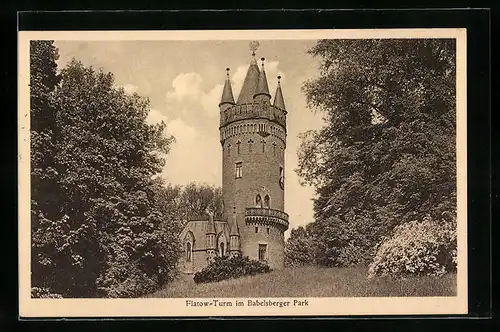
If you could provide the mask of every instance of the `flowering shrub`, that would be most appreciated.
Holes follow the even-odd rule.
[[[59,294],[51,293],[49,289],[48,288],[32,287],[31,292],[31,297],[34,298],[64,298]]]
[[[428,218],[424,218],[422,222],[415,221],[399,225],[394,230],[392,237],[383,239],[376,249],[376,254],[373,261],[369,267],[369,277],[388,275],[396,276],[425,275],[441,275],[447,272],[455,271],[457,262],[456,247],[456,221],[448,221],[444,220],[438,221]]]
[[[215,260],[203,269],[195,274],[193,280],[197,283],[202,283],[219,281],[232,278],[237,278],[249,275],[253,276],[253,275],[270,272],[271,270],[269,266],[258,261],[251,260],[247,257],[237,256],[232,257],[223,257],[225,258],[216,257]]]

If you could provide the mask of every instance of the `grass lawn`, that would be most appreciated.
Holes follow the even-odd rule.
[[[367,270],[362,268],[335,268],[304,267],[300,268],[287,268],[256,276],[225,280],[220,282],[201,284],[195,284],[191,276],[182,276],[162,289],[146,296],[151,298],[218,297],[373,297],[396,296],[456,296],[456,274],[448,274],[442,277],[425,277],[400,280],[385,278],[375,278],[370,280],[366,278]]]

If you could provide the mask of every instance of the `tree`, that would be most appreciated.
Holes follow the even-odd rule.
[[[31,152],[30,156],[31,168],[31,225],[32,237],[31,248],[32,252],[31,257],[32,283],[35,287],[43,288],[49,285],[54,278],[52,266],[53,262],[50,257],[55,253],[47,244],[50,240],[50,235],[48,231],[52,221],[62,218],[59,208],[60,198],[57,183],[57,172],[54,159],[55,147],[58,131],[55,120],[56,112],[52,94],[60,79],[57,73],[57,65],[58,53],[52,41],[30,41],[30,48],[30,144]]]
[[[206,217],[206,210],[208,209],[213,211],[216,218],[222,216],[222,192],[221,188],[205,184],[190,183],[185,186],[182,189],[179,202],[179,215],[185,220],[192,218]]]
[[[438,220],[443,212],[456,213],[455,103],[455,40],[437,39],[407,39],[402,40],[321,40],[309,51],[313,55],[321,58],[320,77],[305,83],[304,90],[309,106],[324,115],[325,125],[321,130],[304,133],[299,151],[299,165],[297,172],[304,182],[315,186],[318,196],[314,205],[316,222],[323,227],[315,227],[318,238],[330,253],[327,258],[334,266],[367,262],[373,255],[373,246],[399,224],[422,219],[427,215]]]
[[[290,266],[298,266],[311,265],[315,263],[317,253],[316,252],[316,247],[314,239],[312,235],[308,231],[308,227],[300,226],[296,228],[291,230],[290,235],[288,239],[285,244],[285,265]]]
[[[57,181],[55,190],[37,187],[45,195],[57,195],[57,217],[49,218],[43,212],[33,234],[34,244],[44,254],[36,258],[50,273],[51,278],[44,281],[43,286],[66,297],[93,297],[98,296],[129,297],[152,291],[170,280],[173,275],[179,254],[176,225],[165,227],[165,212],[156,204],[161,187],[153,177],[160,173],[164,164],[163,155],[167,154],[173,138],[165,135],[165,124],[148,125],[145,120],[149,110],[149,101],[135,94],[129,95],[114,86],[113,75],[85,67],[74,59],[60,72],[61,81],[52,94],[56,134],[53,142],[54,148],[51,152]],[[46,151],[40,151],[41,155],[46,156]]]

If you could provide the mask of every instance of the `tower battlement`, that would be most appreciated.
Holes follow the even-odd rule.
[[[282,127],[286,133],[286,118],[287,112],[273,105],[254,103],[247,104],[237,104],[229,107],[221,112],[220,121],[220,127],[223,127],[234,122],[249,119],[266,119]]]

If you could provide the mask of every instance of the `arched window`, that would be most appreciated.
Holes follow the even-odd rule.
[[[266,208],[270,208],[270,196],[266,194],[264,198],[264,207]]]
[[[257,194],[256,197],[256,206],[262,208],[262,200],[260,194]]]
[[[225,255],[225,251],[224,251],[225,249],[224,242],[221,242],[219,248],[220,257],[224,257]]]
[[[192,260],[192,246],[190,242],[187,242],[186,245],[186,260],[187,262],[191,262]]]

